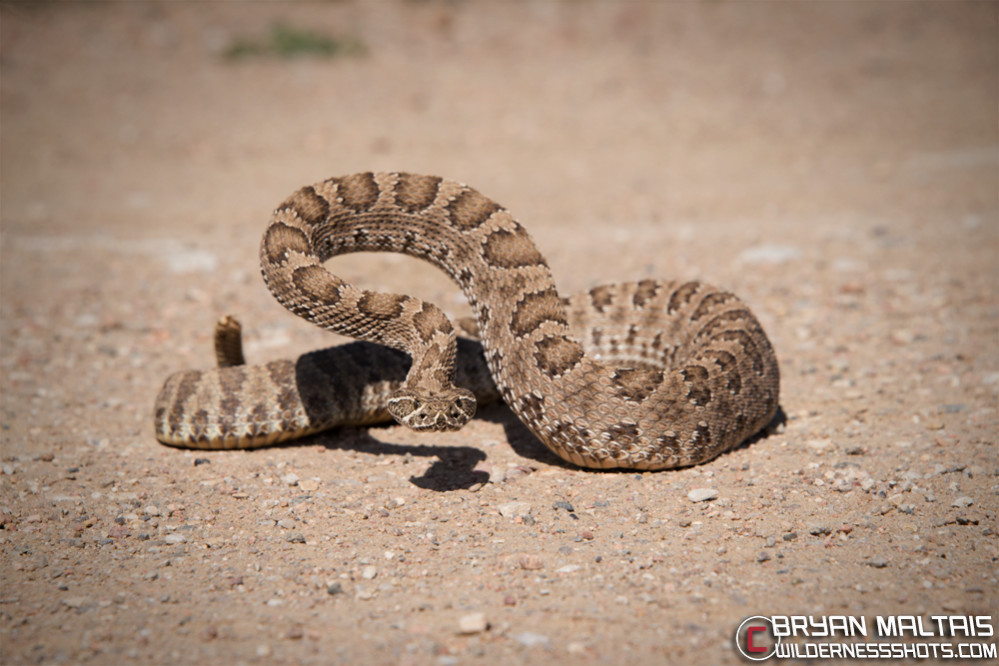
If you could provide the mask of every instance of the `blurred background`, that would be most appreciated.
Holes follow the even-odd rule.
[[[873,3],[437,2],[235,3],[4,3],[3,28],[4,228],[55,231],[97,227],[133,235],[180,224],[201,230],[232,221],[232,215],[269,210],[286,191],[330,175],[378,168],[430,172],[467,181],[503,202],[518,197],[517,211],[537,227],[550,222],[621,223],[665,217],[683,221],[729,216],[796,215],[861,208],[872,214],[893,203],[883,187],[843,202],[842,181],[891,183],[900,169],[933,169],[935,154],[960,148],[960,160],[989,161],[995,146],[996,58],[994,3]]]

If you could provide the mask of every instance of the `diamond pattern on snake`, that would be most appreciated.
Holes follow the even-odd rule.
[[[243,363],[239,324],[226,317],[216,329],[217,369],[181,371],[167,378],[154,406],[156,437],[165,444],[198,449],[248,448],[282,442],[339,426],[368,424],[393,419],[415,430],[458,430],[474,416],[477,403],[501,399],[543,444],[563,459],[581,467],[656,470],[697,464],[711,459],[760,431],[777,412],[780,373],[772,345],[754,314],[733,294],[701,283],[651,280],[604,285],[564,299],[558,292],[548,265],[528,233],[506,209],[465,184],[436,177],[403,173],[363,173],[329,179],[298,190],[276,209],[261,241],[260,260],[264,281],[277,300],[294,314],[358,342],[260,366]],[[447,273],[460,287],[472,307],[479,341],[458,337],[452,323],[437,306],[408,295],[370,291],[335,276],[322,264],[335,255],[365,251],[399,252],[429,261]]]

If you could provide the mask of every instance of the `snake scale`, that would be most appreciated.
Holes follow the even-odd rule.
[[[466,386],[474,387],[483,401],[500,397],[542,443],[567,462],[590,468],[663,469],[702,463],[733,447],[763,428],[777,412],[780,374],[772,345],[749,307],[732,294],[697,282],[642,281],[601,286],[564,300],[557,292],[549,267],[528,234],[506,209],[464,184],[430,176],[401,173],[362,173],[330,179],[298,190],[275,210],[260,246],[262,277],[277,300],[292,312],[324,328],[364,341],[254,367],[242,364],[241,352],[220,352],[221,368],[205,371],[181,371],[168,378],[155,403],[156,437],[165,444],[200,449],[249,448],[287,440],[341,425],[370,423],[392,417],[415,430],[454,430],[474,416],[477,398]],[[451,322],[438,307],[414,297],[361,289],[330,273],[322,263],[336,255],[362,251],[399,252],[426,260],[443,269],[461,288],[473,310],[481,344],[457,338]],[[222,323],[217,339],[238,349],[238,326]]]

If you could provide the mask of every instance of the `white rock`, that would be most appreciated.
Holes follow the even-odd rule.
[[[717,498],[719,494],[717,490],[712,488],[695,488],[690,491],[687,496],[690,501],[694,503],[712,500]]]
[[[462,616],[459,620],[459,633],[464,634],[470,634],[479,633],[485,631],[489,626],[484,613],[480,612],[474,612]]]
[[[534,632],[523,632],[512,637],[520,644],[526,647],[532,647],[537,646],[548,647],[550,642],[548,637]]]
[[[509,502],[497,506],[497,509],[501,516],[509,518],[520,517],[525,517],[531,514],[531,505],[526,502]]]

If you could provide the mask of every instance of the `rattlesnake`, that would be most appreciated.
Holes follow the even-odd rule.
[[[359,424],[392,417],[416,430],[458,429],[473,416],[476,402],[470,390],[454,386],[458,344],[451,321],[435,306],[413,297],[362,290],[331,274],[321,263],[335,255],[361,251],[396,251],[424,259],[443,269],[461,287],[473,310],[481,340],[481,351],[463,340],[458,383],[474,380],[485,400],[500,396],[541,442],[562,458],[582,467],[660,469],[703,463],[743,441],[769,423],[778,406],[779,370],[771,343],[749,308],[732,294],[695,282],[642,281],[603,286],[565,300],[557,293],[548,265],[525,230],[505,209],[466,185],[436,177],[399,173],[363,173],[328,180],[300,189],[277,208],[261,242],[262,276],[275,297],[291,311],[329,330],[403,351],[410,356],[362,342],[260,366],[242,366],[240,354],[221,352],[222,369],[182,372],[169,377],[154,407],[157,438],[166,444],[205,449],[251,447],[287,440],[341,424]],[[483,360],[496,386],[484,378]]]

